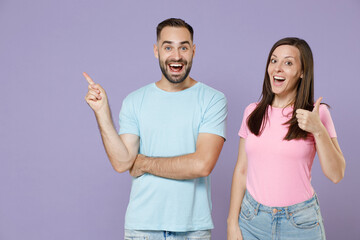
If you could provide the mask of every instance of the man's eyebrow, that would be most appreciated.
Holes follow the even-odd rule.
[[[170,41],[164,41],[161,45],[161,46],[165,44],[172,44],[174,42]]]
[[[186,44],[190,45],[190,42],[188,41],[182,41],[184,42],[180,42],[180,44]]]
[[[174,42],[172,41],[165,41],[160,45],[163,46],[165,44],[174,44]],[[190,45],[190,42],[188,41],[183,41],[179,43],[182,44],[180,45],[186,44]]]

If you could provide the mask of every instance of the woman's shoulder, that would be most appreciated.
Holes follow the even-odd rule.
[[[324,103],[325,104],[320,104],[319,109],[319,111],[329,111],[329,106],[328,105]]]
[[[331,119],[331,115],[330,113],[329,106],[325,104],[320,104],[319,108],[319,112],[320,118],[322,121],[328,121],[326,120]]]
[[[245,109],[245,112],[250,113],[257,107],[258,103],[259,102],[255,102],[251,103],[248,105],[247,106]]]

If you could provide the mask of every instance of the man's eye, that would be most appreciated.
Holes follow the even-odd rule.
[[[186,51],[187,49],[187,47],[181,47],[182,52],[183,51]]]
[[[165,50],[170,51],[171,49],[171,47],[165,47]]]

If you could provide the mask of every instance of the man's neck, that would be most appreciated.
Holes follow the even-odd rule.
[[[182,91],[195,85],[198,82],[193,79],[189,77],[188,77],[183,81],[180,83],[172,83],[167,80],[163,75],[161,79],[161,80],[155,83],[157,87],[165,91],[170,92],[175,92]]]

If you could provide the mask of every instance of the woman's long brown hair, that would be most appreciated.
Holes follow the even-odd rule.
[[[306,41],[298,38],[288,37],[289,38],[284,38],[275,43],[271,49],[268,57],[266,66],[261,99],[257,106],[247,119],[247,125],[251,132],[257,136],[260,136],[268,120],[268,109],[271,105],[274,98],[274,94],[271,89],[270,78],[267,70],[272,54],[276,48],[282,45],[288,45],[296,47],[299,50],[302,70],[303,74],[303,78],[298,81],[297,89],[292,116],[284,125],[289,125],[289,130],[283,140],[301,139],[305,139],[309,136],[307,132],[299,128],[296,117],[296,109],[304,109],[312,111],[314,103],[314,68],[312,51]]]

